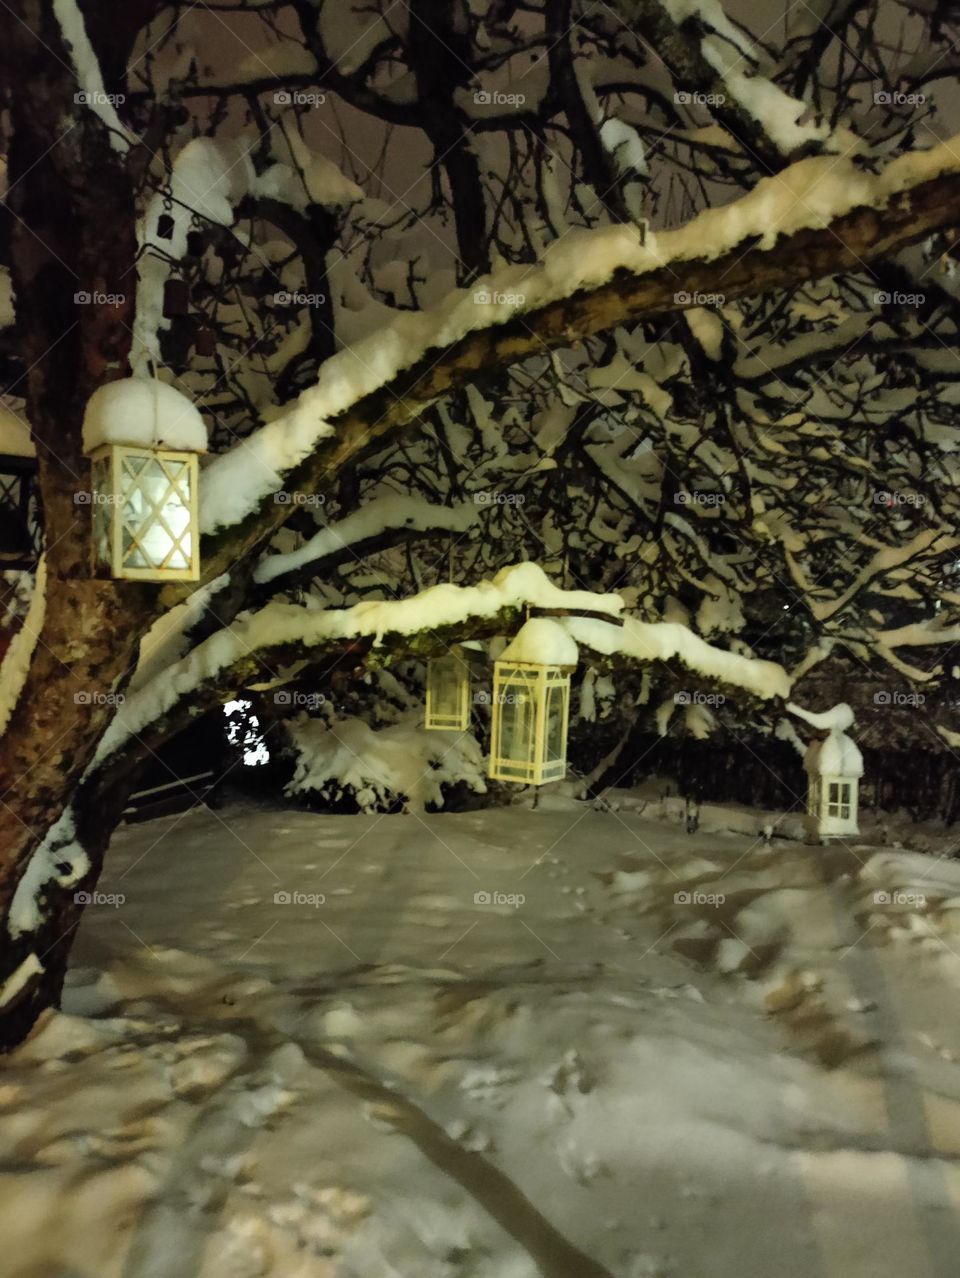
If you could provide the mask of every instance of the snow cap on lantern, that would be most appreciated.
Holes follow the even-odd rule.
[[[787,708],[814,727],[827,730],[827,737],[812,741],[806,750],[804,764],[808,782],[807,817],[810,833],[821,841],[858,834],[858,799],[859,781],[864,771],[862,754],[846,730],[852,726],[855,716],[847,703],[841,703],[821,715],[790,704]]]
[[[94,552],[95,564],[115,577],[145,580],[198,580],[199,574],[197,489],[198,469],[197,455],[207,449],[207,432],[200,412],[186,395],[157,379],[127,378],[100,386],[88,400],[83,423],[83,445],[92,462],[92,487]]]
[[[538,785],[562,779],[566,772],[566,743],[569,713],[570,671],[578,664],[577,644],[563,626],[548,618],[535,618],[527,621],[494,664],[493,709],[489,774],[492,779]]]

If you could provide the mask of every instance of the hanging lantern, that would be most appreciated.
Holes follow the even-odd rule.
[[[85,439],[95,436],[95,446],[87,446],[92,465],[93,540],[95,568],[117,578],[151,581],[199,580],[198,475],[198,452],[205,450],[206,434],[200,414],[188,398],[163,383],[130,378],[103,386],[91,397],[84,426]],[[169,438],[182,446],[177,449],[123,438],[124,426],[144,418],[151,408],[154,414],[153,439]]]
[[[172,278],[165,281],[163,293],[163,317],[168,319],[188,315],[190,302],[190,290],[187,281],[179,278]]]
[[[450,655],[428,659],[425,728],[433,730],[451,730],[464,731],[469,727],[470,709],[469,705],[470,677],[469,667],[458,652],[451,651]]]
[[[489,769],[491,779],[527,784],[540,785],[563,779],[566,773],[566,747],[569,715],[570,673],[577,663],[577,646],[567,631],[555,622],[545,618],[528,620],[494,665],[493,707]]]
[[[164,212],[158,217],[156,234],[158,238],[170,240],[173,235],[175,227],[175,223],[171,214]]]
[[[91,453],[94,514],[93,534],[96,562],[117,578],[158,581],[199,579],[198,528],[196,502],[198,482],[198,454],[118,444],[107,444]]]
[[[204,357],[211,357],[215,355],[217,350],[216,332],[211,328],[206,326],[201,326],[196,331],[194,339],[194,348],[197,354]]]
[[[195,258],[201,257],[205,249],[205,238],[203,232],[196,229],[188,231],[186,238],[186,251],[188,256]]]

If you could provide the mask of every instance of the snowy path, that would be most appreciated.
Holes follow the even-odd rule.
[[[558,803],[554,810],[372,818],[238,809],[166,819],[118,833],[101,890],[125,895],[122,905],[90,908],[78,940],[66,1005],[0,1072],[0,1190],[17,1208],[4,1223],[5,1274],[26,1278],[614,1278],[954,1278],[960,1253],[960,1021],[960,865],[924,856],[760,845],[746,835],[695,834],[633,815]]]

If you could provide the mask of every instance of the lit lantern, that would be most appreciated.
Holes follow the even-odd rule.
[[[92,465],[93,540],[95,568],[118,578],[148,581],[199,580],[198,453],[205,450],[206,435],[201,416],[191,401],[167,384],[131,378],[104,385],[90,399],[83,431]]]
[[[489,775],[492,779],[527,784],[540,785],[563,779],[566,773],[566,748],[569,714],[570,672],[576,666],[578,654],[576,644],[565,629],[548,618],[528,620],[494,665],[493,705]]]
[[[451,651],[448,655],[429,659],[427,677],[425,728],[433,730],[451,730],[464,731],[469,727],[470,709],[469,703],[470,683],[470,672],[468,666],[459,653]]]
[[[854,741],[840,728],[831,728],[824,740],[814,741],[807,749],[804,759],[808,782],[807,819],[810,836],[821,841],[858,835],[858,802],[859,780],[863,773],[862,756]]]

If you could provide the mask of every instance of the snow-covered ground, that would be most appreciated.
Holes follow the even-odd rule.
[[[632,813],[545,798],[543,807],[428,816],[340,817],[239,807],[164,819],[120,832],[78,940],[65,1003],[0,1070],[4,1274],[22,1278],[550,1278],[953,1278],[960,1263],[960,864],[907,852],[763,844],[746,834],[695,833]]]

